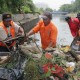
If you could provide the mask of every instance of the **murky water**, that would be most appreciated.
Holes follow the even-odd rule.
[[[57,44],[62,45],[70,45],[73,39],[73,38],[70,32],[68,24],[65,22],[64,17],[66,16],[53,16],[52,22],[55,24],[58,29],[58,33]],[[36,36],[39,40],[40,39],[40,37],[38,33]],[[41,44],[40,41],[38,41],[37,44],[40,45]]]
[[[58,33],[57,44],[64,45],[70,45],[73,39],[73,38],[70,31],[69,27],[67,23],[64,19],[65,16],[60,16],[54,17],[53,15],[53,20],[52,21],[56,26],[58,29]]]

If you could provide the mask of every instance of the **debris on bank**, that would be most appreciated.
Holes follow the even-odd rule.
[[[22,47],[22,51],[28,56],[28,60],[25,68],[25,80],[80,80],[80,60],[79,62],[80,58],[80,55],[75,53],[75,52],[70,49],[70,46],[63,46],[60,48],[51,48],[45,51],[45,53],[41,53],[35,45],[35,49],[34,46],[26,45],[22,45],[24,46],[20,46]]]

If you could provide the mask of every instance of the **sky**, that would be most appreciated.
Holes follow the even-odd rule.
[[[75,0],[33,0],[33,3],[45,3],[51,8],[54,10],[54,9],[58,10],[61,5],[65,4],[69,4],[73,1]]]

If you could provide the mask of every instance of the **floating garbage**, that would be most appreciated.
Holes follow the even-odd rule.
[[[75,68],[75,63],[73,62],[66,62],[66,68],[67,66],[66,70],[69,72],[72,72]]]

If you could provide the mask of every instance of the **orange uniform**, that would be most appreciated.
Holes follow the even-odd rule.
[[[11,26],[10,29],[10,33],[12,36],[13,39],[15,36],[15,31],[13,22],[11,21],[12,28]],[[6,32],[7,36],[8,35],[8,31],[6,27],[4,26],[3,22],[4,21],[0,22],[0,27],[4,27],[3,28]],[[0,42],[0,46],[6,46],[1,42]],[[14,41],[10,46],[12,46],[16,43]]]
[[[53,42],[53,46],[51,47],[55,47],[56,46],[57,34],[58,32],[56,27],[51,21],[46,27],[44,24],[43,20],[40,20],[38,24],[33,28],[34,33],[37,33],[39,30],[41,38],[42,48],[45,49],[49,46],[50,42]]]

